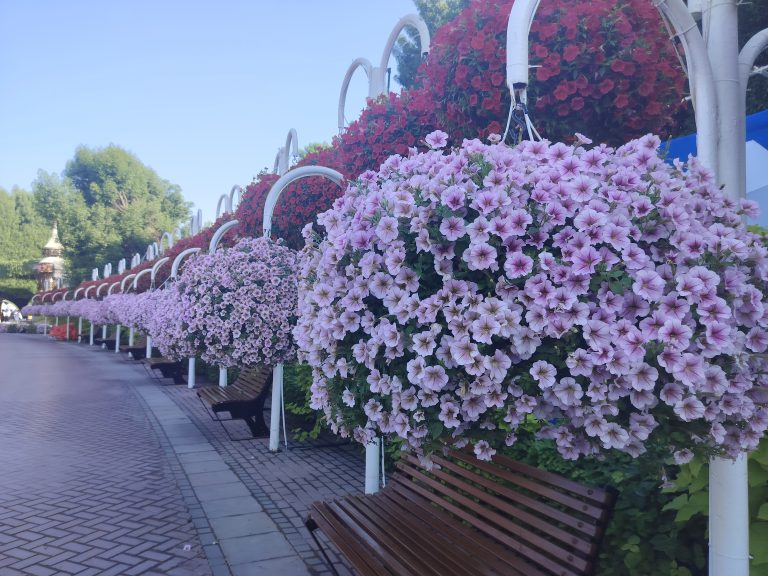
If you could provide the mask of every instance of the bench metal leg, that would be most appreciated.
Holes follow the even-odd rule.
[[[321,543],[317,537],[316,532],[318,526],[310,516],[305,523],[305,524],[311,535],[314,541],[321,553],[326,563],[331,570],[335,576],[340,576],[334,565],[330,559],[327,553],[325,547]]]

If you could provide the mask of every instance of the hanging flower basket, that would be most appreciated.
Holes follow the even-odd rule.
[[[765,285],[768,270],[765,247],[742,225],[742,215],[756,209],[752,201],[732,202],[717,190],[710,173],[693,158],[688,165],[667,165],[657,156],[658,137],[646,136],[615,149],[601,145],[590,148],[583,136],[576,145],[527,141],[514,148],[472,140],[456,150],[390,157],[377,172],[365,172],[318,221],[326,233],[305,249],[301,269],[298,325],[294,332],[302,360],[313,366],[312,405],[323,410],[333,430],[366,443],[378,432],[398,437],[415,449],[429,452],[446,441],[473,440],[479,457],[488,459],[500,445],[514,443],[519,427],[535,428],[540,436],[554,440],[562,456],[573,459],[611,448],[639,456],[648,442],[659,441],[686,460],[694,450],[732,455],[755,447],[768,425],[765,352],[768,342]],[[426,140],[436,149],[446,144],[447,134],[434,132]]]
[[[182,321],[184,338],[200,355],[205,362],[226,367],[258,365],[268,366],[293,360],[296,352],[290,330],[295,325],[297,292],[296,285],[297,253],[279,243],[263,237],[242,239],[234,247],[220,249],[213,253],[194,257],[186,265],[178,283],[180,300],[179,317]]]

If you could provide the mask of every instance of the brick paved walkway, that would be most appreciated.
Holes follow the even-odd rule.
[[[186,386],[163,386],[148,377],[139,364],[120,355],[72,343],[60,343],[32,335],[0,334],[0,365],[15,367],[0,374],[0,571],[0,576],[19,574],[99,574],[242,575],[277,574],[289,576],[330,574],[302,524],[309,504],[316,499],[362,491],[363,462],[355,446],[311,447],[294,445],[290,451],[271,454],[264,439],[233,443]],[[236,422],[227,425],[235,435],[247,435],[247,428]],[[337,565],[343,575],[349,572]]]
[[[0,561],[0,575],[26,574],[42,576],[57,574],[97,575],[101,576],[145,574],[206,575],[211,572],[169,462],[138,398],[127,385],[124,375],[104,365],[104,359],[70,345],[30,335],[0,334]]]

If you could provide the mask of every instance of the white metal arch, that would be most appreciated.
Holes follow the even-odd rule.
[[[159,250],[159,254],[164,254],[166,250],[167,250],[173,247],[174,242],[173,233],[166,231],[162,235],[158,244]],[[167,240],[167,247],[164,248],[164,240]]]
[[[229,202],[230,212],[234,213],[234,212],[242,199],[243,193],[242,187],[238,185],[234,185],[231,189],[229,195]],[[235,202],[235,195],[237,195],[237,202]]]
[[[57,292],[52,295],[51,302],[55,302],[56,301],[56,297],[60,295],[62,298],[60,299],[64,300],[67,292]]]
[[[292,170],[279,178],[271,188],[265,200],[264,215],[264,235],[267,236],[271,235],[273,213],[277,202],[284,188],[293,182],[300,179],[313,176],[319,176],[324,177],[332,181],[342,187],[344,180],[343,175],[337,171],[327,167],[319,166],[303,166]]]
[[[223,214],[232,213],[229,196],[225,193],[220,195],[217,203],[216,214],[216,220]],[[221,212],[222,206],[222,202],[224,207],[223,213]]]
[[[224,233],[239,223],[239,220],[231,220],[221,225],[216,231],[212,237],[210,242],[209,249],[209,253],[215,252],[222,237]]]
[[[177,255],[174,260],[172,264],[171,273],[171,278],[177,278],[179,268],[184,258],[187,256],[201,251],[201,247],[192,247],[184,250]]]
[[[151,269],[150,280],[151,278],[151,287],[155,287],[155,280],[157,272],[165,263],[169,261],[170,257],[163,257],[154,264]]]
[[[350,82],[355,71],[359,68],[363,68],[367,76],[369,89],[368,93],[368,97],[375,97],[376,95],[373,90],[374,86],[373,79],[373,67],[370,61],[365,58],[357,58],[351,63],[346,72],[342,85],[339,100],[337,116],[339,133],[342,133],[344,128],[344,115],[347,95]]]
[[[271,188],[265,201],[264,214],[264,235],[267,237],[271,236],[273,214],[277,201],[285,187],[297,180],[313,176],[320,176],[335,182],[338,186],[343,186],[344,178],[342,174],[330,168],[321,166],[306,166],[297,168],[280,177]],[[283,407],[283,365],[279,364],[273,367],[273,380],[269,448],[271,452],[279,450],[280,418]]]
[[[189,228],[190,232],[190,236],[194,236],[202,230],[202,210],[198,209],[196,214],[193,215],[190,219],[190,224]]]
[[[121,283],[121,292],[125,293],[126,289],[126,284],[137,275],[134,272],[133,274],[129,274],[124,277]]]
[[[48,292],[46,293],[44,293],[41,298],[41,303],[44,303],[47,296],[52,296],[52,294]]]
[[[289,170],[292,157],[298,156],[298,138],[296,128],[291,128],[286,137],[285,146],[279,148],[275,160],[273,172],[281,176]]]
[[[107,290],[107,295],[111,295],[113,293],[113,289],[117,286],[121,285],[121,281],[119,281],[112,283],[109,287],[108,292]]]
[[[430,51],[430,33],[424,20],[418,14],[412,13],[401,18],[391,32],[384,49],[380,63],[380,69],[385,71],[388,65],[389,59],[395,43],[398,37],[405,27],[410,26],[416,29],[419,35],[419,39],[422,56],[425,56]]]
[[[74,292],[73,296],[73,300],[76,300],[79,293],[84,290],[84,287],[78,287]]]
[[[88,287],[87,287],[84,292],[84,298],[88,298],[88,294],[91,293],[89,292],[96,289],[96,285],[92,285]]]
[[[103,282],[105,283],[100,284],[96,290],[96,297],[99,297],[101,294],[102,289],[109,286],[109,283],[107,282]]]
[[[140,278],[144,275],[149,274],[151,274],[152,270],[151,268],[145,268],[137,273],[134,278],[132,285],[133,291],[137,290],[138,282]]]

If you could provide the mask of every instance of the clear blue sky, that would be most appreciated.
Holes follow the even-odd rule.
[[[0,0],[0,186],[8,190],[15,186],[30,190],[39,169],[60,174],[78,146],[101,147],[114,143],[132,152],[164,178],[181,186],[186,199],[202,209],[204,221],[214,220],[217,198],[236,184],[245,185],[264,167],[272,169],[276,152],[293,126],[298,132],[299,146],[322,141],[329,142],[337,130],[337,107],[341,84],[348,66],[356,57],[365,57],[377,66],[391,30],[402,16],[416,11],[411,0],[219,0],[215,1],[189,0]],[[358,69],[350,86],[346,110],[348,120],[358,117],[368,90],[364,72]]]

